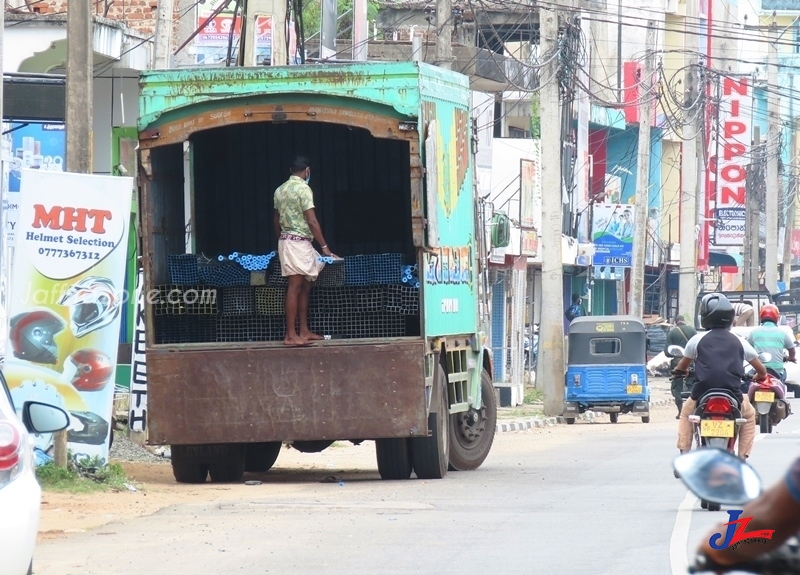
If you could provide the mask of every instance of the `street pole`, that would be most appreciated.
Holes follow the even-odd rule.
[[[791,193],[788,194],[788,203],[786,211],[784,238],[784,248],[782,256],[782,268],[781,281],[785,284],[787,289],[790,289],[791,279],[792,247],[792,233],[794,225],[795,213],[797,199],[796,196],[797,191],[796,174],[792,175],[792,183],[790,187]]]
[[[367,0],[354,0],[353,5],[353,38],[352,57],[354,61],[367,61],[368,57],[369,34],[368,25],[368,4]]]
[[[89,174],[93,172],[92,149],[93,130],[92,121],[93,85],[93,21],[91,0],[79,0],[70,3],[70,8],[67,12],[66,108],[66,171]],[[64,430],[54,435],[54,458],[56,466],[67,467],[67,432]]]
[[[744,260],[745,264],[744,287],[748,290],[759,290],[759,277],[760,217],[760,204],[759,197],[760,183],[755,179],[760,172],[759,168],[761,164],[760,137],[760,131],[758,126],[753,127],[753,142],[751,158],[751,172],[747,180],[748,187],[746,191],[746,231]]]
[[[542,301],[540,323],[539,358],[536,377],[537,385],[541,382],[544,396],[544,411],[547,416],[559,416],[563,414],[565,374],[562,240],[562,221],[563,217],[561,159],[561,130],[558,81],[554,77],[559,65],[558,58],[551,57],[558,49],[559,12],[541,6],[539,10],[540,20],[540,50],[544,63],[541,77],[550,79],[541,87],[540,94],[542,204]]]
[[[768,100],[769,134],[767,142],[766,197],[766,237],[765,286],[772,293],[776,292],[778,275],[778,202],[780,190],[779,182],[778,165],[780,150],[779,142],[780,138],[780,106],[777,91],[778,87],[776,29],[773,25],[770,35],[768,74]]]
[[[680,232],[679,301],[679,312],[692,326],[697,295],[697,250],[696,233],[698,209],[697,197],[700,192],[699,180],[698,143],[702,141],[701,107],[697,107],[687,123],[687,130],[692,134],[691,138],[682,142],[681,168]],[[697,71],[692,69],[695,58],[693,54],[687,52],[684,59],[687,70],[685,79],[687,88],[686,103],[692,106],[696,102],[699,92]],[[687,11],[697,12],[697,3],[687,2]],[[696,16],[696,14],[687,14],[687,21]]]
[[[436,11],[437,34],[436,45],[436,65],[449,70],[452,69],[452,4],[451,0],[437,0]]]
[[[644,310],[644,282],[648,225],[648,215],[650,164],[652,98],[652,85],[654,70],[654,50],[656,39],[656,31],[654,21],[648,21],[645,65],[642,82],[641,100],[639,107],[639,131],[637,169],[637,183],[634,210],[634,222],[633,255],[631,265],[631,287],[630,314],[642,319]]]
[[[153,65],[153,69],[166,69],[170,67],[171,45],[173,31],[172,27],[174,4],[174,0],[158,0],[157,16],[155,30],[155,41]]]
[[[198,4],[196,0],[177,0],[177,11],[180,17],[175,27],[175,31],[172,36],[172,45],[181,45],[194,31],[197,27]],[[196,61],[196,56],[192,50],[183,50],[175,54],[173,60],[173,65],[177,67],[184,67],[194,65]]]

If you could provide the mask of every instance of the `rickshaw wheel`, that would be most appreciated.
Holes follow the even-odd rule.
[[[619,414],[615,412],[613,412],[609,414],[611,423],[612,423],[616,424],[618,421],[618,416]]]
[[[705,500],[701,500],[701,508],[704,509],[708,509],[708,502]]]
[[[565,420],[566,424],[570,425],[575,424],[576,419],[574,418],[565,418]]]
[[[642,418],[642,422],[645,423],[650,423],[650,416],[643,416]]]

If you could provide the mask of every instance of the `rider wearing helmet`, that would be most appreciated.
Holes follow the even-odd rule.
[[[740,403],[742,417],[747,420],[739,435],[739,457],[748,458],[754,440],[755,430],[755,412],[747,397],[741,393],[741,383],[744,376],[744,361],[749,362],[756,370],[755,380],[762,380],[767,374],[765,367],[758,359],[758,355],[751,345],[741,340],[729,331],[735,316],[734,307],[723,294],[713,293],[703,297],[700,305],[701,327],[707,331],[701,332],[690,339],[686,346],[683,357],[675,368],[674,373],[684,373],[694,360],[696,381],[692,388],[691,397],[684,402],[679,421],[678,447],[682,454],[691,448],[692,426],[687,417],[695,412],[698,400],[711,389],[721,389],[732,393]]]
[[[785,383],[786,379],[786,371],[783,365],[784,349],[789,351],[789,361],[795,362],[795,340],[789,333],[788,329],[784,330],[777,326],[781,313],[774,304],[767,304],[761,308],[759,316],[761,325],[750,332],[747,340],[758,353],[769,353],[771,357],[770,361],[764,363],[765,367]]]

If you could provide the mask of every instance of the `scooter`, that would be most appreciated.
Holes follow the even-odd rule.
[[[760,495],[762,483],[757,473],[750,465],[724,450],[715,448],[707,448],[683,454],[676,458],[673,464],[675,473],[689,490],[700,499],[712,502],[717,506],[728,505],[740,508]],[[795,534],[779,548],[746,563],[729,566],[718,565],[704,555],[697,555],[688,569],[688,573],[749,573],[767,575],[784,575],[800,573],[800,534]]]
[[[768,376],[764,381],[752,381],[754,371],[751,366],[746,372],[749,380],[748,396],[758,415],[760,433],[772,433],[772,427],[791,415],[791,406],[786,400],[786,387],[780,378],[780,374],[775,373],[772,369],[767,368]],[[766,357],[761,361],[770,361],[771,355],[767,353],[762,353]]]

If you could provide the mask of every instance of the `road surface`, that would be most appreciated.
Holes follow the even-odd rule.
[[[115,523],[87,532],[40,543],[34,561],[36,575],[106,575],[110,573],[296,574],[321,573],[357,575],[426,573],[629,574],[669,575],[685,572],[690,552],[712,524],[728,515],[703,511],[672,473],[671,462],[676,454],[674,407],[654,410],[651,424],[623,415],[615,426],[604,416],[594,421],[498,435],[489,458],[477,472],[452,472],[441,481],[381,481],[377,474],[372,443],[335,448],[318,455],[283,451],[276,466],[239,500],[175,506],[147,517]],[[768,485],[776,481],[800,450],[800,415],[794,415],[756,443],[751,462]],[[316,471],[293,471],[293,462],[317,457],[320,464]],[[800,400],[793,400],[795,413],[800,412]]]

